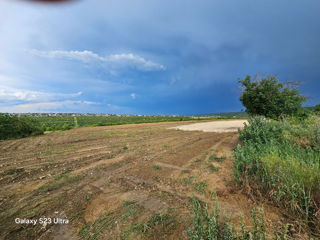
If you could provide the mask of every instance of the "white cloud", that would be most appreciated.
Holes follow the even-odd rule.
[[[98,103],[87,101],[75,101],[67,100],[65,101],[43,102],[33,103],[21,104],[10,106],[0,106],[0,111],[3,112],[18,112],[22,113],[31,112],[50,112],[61,111],[61,109],[63,109],[69,111],[77,111],[81,110],[89,105],[93,105]]]
[[[70,98],[78,97],[82,95],[82,92],[74,93],[70,94],[56,93],[52,93],[37,91],[33,91],[21,89],[12,88],[0,85],[0,101],[46,101],[64,98]]]
[[[131,66],[135,67],[140,70],[144,71],[161,70],[165,70],[165,68],[162,64],[155,63],[149,60],[145,60],[145,59],[137,55],[134,55],[130,53],[128,54],[117,54],[111,55],[105,58],[105,61],[108,62],[118,64],[125,66]]]
[[[99,55],[87,50],[83,51],[63,51],[59,50],[51,51],[41,51],[33,49],[33,50],[28,51],[32,54],[40,57],[51,58],[63,58],[67,59],[83,61],[83,62],[100,61],[104,61],[104,58],[100,57]]]
[[[104,57],[100,56],[97,54],[87,50],[83,51],[63,51],[59,50],[51,51],[41,51],[33,49],[28,51],[30,53],[36,56],[48,58],[57,58],[75,60],[81,61],[86,63],[91,62],[98,61],[106,64],[106,67],[117,68],[133,67],[139,70],[144,71],[150,71],[165,70],[165,67],[162,65],[145,59],[139,55],[135,55],[131,53],[115,54]]]
[[[136,99],[136,94],[135,93],[131,93],[130,95],[132,99]]]

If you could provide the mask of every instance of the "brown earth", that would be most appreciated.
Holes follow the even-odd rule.
[[[263,205],[248,197],[233,183],[233,160],[231,156],[232,151],[238,143],[236,132],[215,133],[196,131],[184,131],[167,128],[176,127],[178,123],[152,123],[102,127],[89,127],[60,132],[54,132],[41,136],[0,142],[0,227],[1,239],[173,239],[187,239],[186,230],[190,225],[190,198],[194,195],[205,202],[212,202],[211,191],[216,190],[221,209],[224,214],[231,217],[233,224],[239,224],[242,213],[246,224],[252,225],[250,219],[251,209]],[[278,229],[285,220],[280,210],[265,203],[264,208],[268,229]],[[15,223],[16,218],[38,219],[42,217],[68,219],[70,224],[44,224],[28,225]],[[213,155],[227,157],[224,161],[218,163],[209,159]],[[218,169],[210,169],[211,164]]]

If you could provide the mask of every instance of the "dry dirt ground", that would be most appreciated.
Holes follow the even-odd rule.
[[[233,182],[233,160],[231,156],[232,151],[238,143],[238,132],[219,133],[196,131],[183,131],[175,129],[167,129],[181,125],[177,123],[152,123],[102,127],[88,127],[59,132],[54,132],[41,136],[0,142],[0,239],[164,239],[187,239],[186,231],[190,225],[190,197],[194,195],[206,202],[212,202],[211,191],[216,190],[222,212],[231,217],[231,221],[238,224],[243,213],[246,224],[251,225],[250,214],[251,209],[259,205],[245,195]],[[269,230],[276,228],[285,221],[280,209],[264,204],[264,209]],[[15,218],[38,219],[42,217],[57,219],[68,219],[69,224],[44,224],[28,225],[15,223]],[[220,157],[220,161],[215,161],[213,155]]]
[[[243,128],[244,124],[248,124],[248,120],[225,120],[221,121],[215,121],[196,123],[186,125],[182,125],[175,127],[172,128],[174,129],[178,129],[186,131],[194,131],[215,132],[237,132],[238,128]]]

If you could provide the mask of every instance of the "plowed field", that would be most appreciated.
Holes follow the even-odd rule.
[[[191,225],[190,216],[191,205],[190,197],[194,195],[204,201],[212,201],[210,191],[216,190],[221,210],[235,223],[239,223],[242,213],[246,223],[250,225],[250,210],[258,205],[234,185],[233,178],[233,160],[231,156],[232,150],[238,143],[238,132],[221,133],[168,129],[179,125],[175,123],[152,123],[102,127],[88,127],[59,132],[54,132],[41,136],[0,142],[0,227],[1,239],[176,239],[187,239],[186,230]],[[284,220],[278,209],[265,204],[264,209],[268,225],[271,229]],[[68,219],[68,224],[39,223],[39,219],[44,217],[54,219]],[[23,219],[38,219],[37,224],[15,224],[16,218]]]

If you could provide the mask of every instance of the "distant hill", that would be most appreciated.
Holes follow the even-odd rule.
[[[246,112],[242,111],[243,112],[227,112],[215,113],[201,114],[197,116],[204,116],[217,117],[236,118],[248,117],[248,114]],[[317,104],[319,105],[304,107],[307,110],[315,112],[320,112],[320,104]]]

